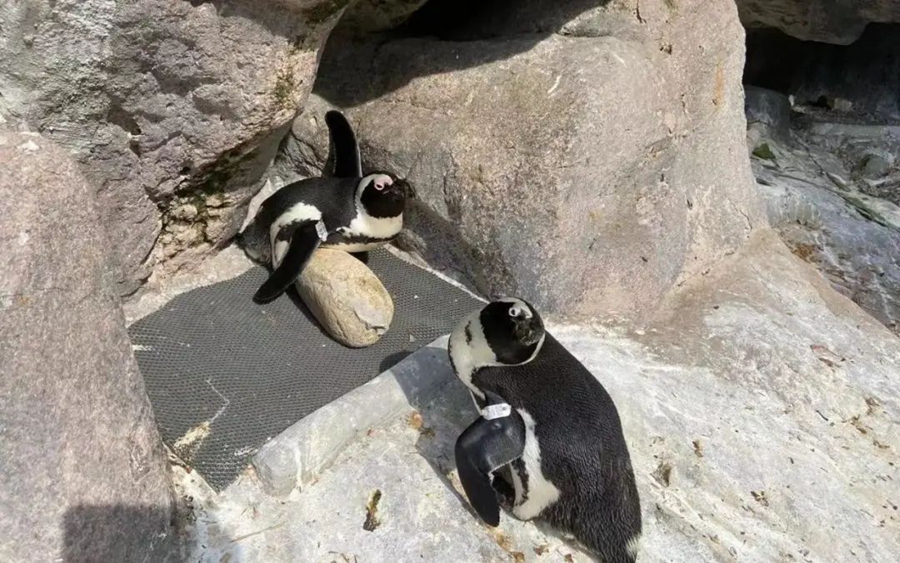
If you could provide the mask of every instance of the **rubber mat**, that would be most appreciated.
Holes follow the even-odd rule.
[[[482,305],[470,294],[382,249],[370,253],[368,265],[377,274],[394,299],[395,311],[391,328],[375,346],[355,350],[340,345],[325,334],[291,288],[285,295],[267,305],[256,305],[251,297],[269,273],[259,266],[235,278],[179,295],[159,310],[134,323],[129,330],[135,353],[164,442],[217,491],[227,486],[244,470],[250,459],[264,443],[311,412],[372,379],[420,347],[449,332],[461,318]]]

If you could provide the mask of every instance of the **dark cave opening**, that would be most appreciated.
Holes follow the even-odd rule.
[[[747,31],[747,53],[743,80],[745,85],[765,88],[793,97],[793,104],[841,111],[847,118],[874,123],[900,122],[900,24],[873,24],[869,25],[858,41],[846,46],[799,40],[774,29],[751,29]]]

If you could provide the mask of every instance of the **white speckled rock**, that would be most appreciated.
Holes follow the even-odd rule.
[[[374,344],[387,332],[393,318],[394,308],[391,297],[376,275],[363,263],[346,252],[330,249],[320,249],[315,253],[296,284],[297,289],[304,302],[326,331],[339,342],[350,347],[364,347]]]

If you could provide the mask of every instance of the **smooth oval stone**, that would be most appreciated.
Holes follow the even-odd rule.
[[[376,275],[362,262],[345,251],[330,249],[319,249],[314,254],[296,283],[297,290],[306,305],[328,334],[344,345],[356,348],[369,346],[375,343],[387,332],[393,319],[394,307],[391,297]]]

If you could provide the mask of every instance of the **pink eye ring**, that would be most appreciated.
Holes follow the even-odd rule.
[[[375,183],[375,185],[374,186],[376,190],[381,191],[386,187],[384,183],[379,183]]]

